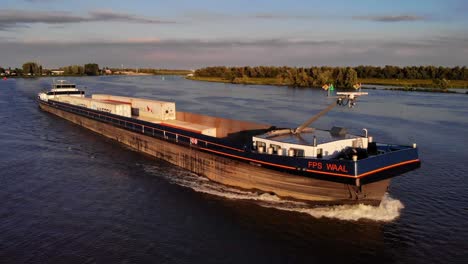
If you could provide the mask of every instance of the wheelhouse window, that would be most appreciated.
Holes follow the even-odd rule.
[[[78,95],[84,94],[84,91],[59,91],[57,92],[53,91],[51,92],[47,92],[47,95],[73,95],[80,94]]]
[[[75,88],[76,86],[72,84],[70,85],[55,85],[55,88]]]
[[[317,148],[317,158],[322,158],[323,156],[323,149],[321,148]]]
[[[274,144],[270,144],[270,146],[273,150],[273,154],[278,154],[279,151],[281,151],[281,146],[279,145]]]
[[[257,151],[261,152],[265,152],[266,150],[266,144],[265,142],[257,141],[256,143],[257,147]]]
[[[305,154],[303,149],[300,149],[292,148],[289,150],[293,150],[295,158],[296,157],[304,157],[304,153]]]

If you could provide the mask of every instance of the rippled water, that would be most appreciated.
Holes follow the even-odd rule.
[[[35,102],[35,93],[49,87],[51,78],[0,81],[0,219],[0,262],[5,263],[302,263],[339,261],[350,263],[465,263],[468,259],[468,170],[465,163],[468,157],[466,138],[468,130],[468,96],[461,94],[408,93],[395,91],[371,90],[369,96],[362,98],[355,109],[338,108],[317,122],[316,127],[344,126],[357,133],[365,126],[378,141],[407,144],[416,142],[420,148],[423,168],[393,179],[390,190],[380,207],[356,206],[313,207],[298,202],[282,200],[275,196],[239,190],[213,183],[202,177],[141,154],[78,126],[39,110]],[[187,81],[179,77],[111,77],[69,79],[87,88],[88,93],[110,93],[176,101],[179,110],[292,127],[296,126],[328,104],[322,91],[265,86],[245,86]]]

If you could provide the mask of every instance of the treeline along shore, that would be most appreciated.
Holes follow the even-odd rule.
[[[196,70],[172,69],[99,67],[97,63],[89,63],[82,65],[70,65],[52,69],[48,69],[35,62],[26,62],[19,68],[4,67],[0,66],[0,74],[3,78],[12,77],[66,76],[128,75],[184,75],[189,79],[194,80],[240,84],[278,85],[296,87],[321,87],[325,84],[331,84],[339,88],[350,89],[358,83],[369,85],[398,86],[384,89],[393,90],[439,92],[454,92],[448,88],[468,88],[468,70],[466,66],[461,67],[411,66],[401,67],[388,65],[383,67],[375,66],[337,67],[324,66],[320,67],[256,66],[233,67],[219,66],[201,68]]]
[[[189,70],[167,69],[141,68],[116,68],[106,67],[100,68],[98,64],[94,63],[89,63],[82,65],[72,65],[49,69],[35,62],[25,62],[21,68],[3,67],[0,66],[0,75],[6,77],[28,77],[51,76],[56,76],[60,75],[65,76],[87,76],[110,75],[186,75],[193,72]]]
[[[247,66],[243,67],[236,67],[216,66],[198,69],[190,78],[196,80],[245,84],[283,85],[297,87],[321,87],[325,84],[331,83],[340,88],[352,88],[356,83],[380,85],[400,86],[407,90],[419,90],[413,87],[423,87],[438,88],[438,91],[443,91],[449,88],[468,88],[468,70],[465,66],[459,67],[411,66],[404,67],[392,66],[379,67],[375,66],[339,67],[330,67],[326,66],[305,68],[291,67],[260,66],[252,67]]]

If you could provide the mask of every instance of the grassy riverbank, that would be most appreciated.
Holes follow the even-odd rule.
[[[390,88],[394,90],[417,91],[445,91],[440,89],[434,89],[434,84],[432,80],[416,79],[408,79],[404,80],[396,79],[386,79],[367,78],[358,80],[363,84],[379,85],[392,86],[399,86],[404,88]],[[191,80],[202,81],[214,82],[231,83],[242,84],[263,85],[289,85],[286,83],[282,83],[280,78],[253,78],[245,77],[237,79],[237,78],[233,81],[229,80],[219,77],[203,77],[194,76],[187,78]],[[449,80],[449,88],[468,88],[468,81],[460,80]],[[415,87],[418,87],[422,89],[416,89]]]
[[[425,88],[423,87],[433,88],[434,84],[433,80],[423,79],[385,79],[369,78],[367,79],[360,79],[359,81],[365,84],[381,85],[390,86],[413,87],[418,87]],[[449,80],[448,83],[449,88],[468,88],[468,81],[464,80]]]
[[[275,78],[248,78],[250,77],[237,78],[233,81],[229,80],[219,77],[203,77],[194,76],[190,77],[187,77],[187,79],[198,81],[216,82],[227,83],[241,84],[262,85],[288,85],[285,83],[281,83],[279,79]]]
[[[181,70],[161,69],[146,69],[142,68],[137,71],[130,70],[126,69],[128,70],[111,69],[112,72],[111,75],[133,75],[131,76],[138,75],[178,75],[185,76],[193,72],[189,70]]]

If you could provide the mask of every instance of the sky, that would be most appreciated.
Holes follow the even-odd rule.
[[[221,65],[234,66],[259,65],[307,67],[311,66],[410,65],[465,66],[468,61],[468,0],[308,0],[269,1],[249,0],[216,1],[204,0],[193,1],[183,0],[113,1],[79,0],[0,0],[0,67],[20,67],[24,62],[35,61],[47,68],[55,68],[74,64],[97,63],[102,67],[143,67],[177,69],[195,69],[208,66]]]

